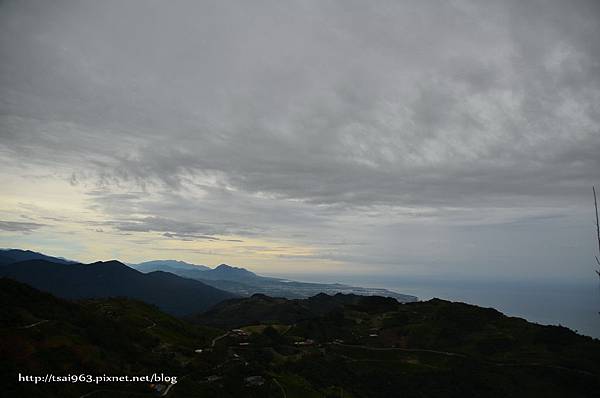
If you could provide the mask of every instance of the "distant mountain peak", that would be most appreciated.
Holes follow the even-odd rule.
[[[87,265],[92,266],[96,266],[115,267],[122,267],[131,268],[129,267],[123,263],[117,260],[108,260],[106,261],[99,261],[88,264]]]
[[[225,270],[229,269],[234,270],[245,270],[244,268],[231,266],[227,264],[223,263],[214,268],[217,269],[221,269]]]
[[[254,273],[244,268],[232,266],[223,263],[219,265],[213,269],[213,272],[218,273],[224,273],[222,272],[241,274],[251,275],[255,275]]]
[[[256,293],[252,295],[251,296],[252,299],[269,300],[274,300],[273,298],[261,293]]]
[[[153,260],[151,261],[144,262],[137,264],[131,264],[131,266],[144,272],[148,272],[156,270],[164,270],[168,271],[173,268],[178,269],[183,269],[199,271],[206,271],[211,269],[204,265],[194,264],[179,260]]]

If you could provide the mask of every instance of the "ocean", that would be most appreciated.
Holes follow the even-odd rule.
[[[290,279],[325,283],[338,282],[356,286],[385,288],[397,292],[416,296],[421,300],[427,300],[435,297],[452,301],[458,301],[485,307],[492,307],[509,316],[521,317],[531,322],[547,325],[563,325],[583,335],[600,338],[600,284],[597,277],[591,276],[589,281],[575,283],[543,282],[471,281],[452,281],[388,277],[384,278],[357,276],[325,276],[288,275]]]

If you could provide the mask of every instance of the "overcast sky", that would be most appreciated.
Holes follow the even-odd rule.
[[[170,258],[211,265],[226,262],[264,273],[333,273],[462,278],[559,278],[564,280],[593,278],[594,230],[591,184],[600,184],[600,1],[320,1],[14,1],[0,1],[0,246],[28,248],[84,261],[114,258],[130,262]]]

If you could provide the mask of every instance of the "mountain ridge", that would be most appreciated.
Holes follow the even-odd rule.
[[[5,248],[0,250],[0,265],[4,265],[12,263],[21,261],[34,260],[46,260],[52,262],[64,264],[75,264],[78,262],[61,257],[47,255],[42,253],[30,250],[19,249],[11,248]]]
[[[244,268],[237,267],[223,263],[210,270],[184,269],[166,266],[159,267],[164,271],[174,273],[183,277],[195,279],[220,289],[232,292],[241,296],[250,296],[257,293],[277,297],[283,297],[291,299],[298,298],[307,298],[322,293],[331,294],[342,293],[369,296],[377,295],[394,298],[402,302],[409,302],[418,300],[415,296],[403,294],[380,288],[366,288],[336,283],[317,283],[301,282],[259,275]]]
[[[130,268],[146,274],[158,271],[167,272],[181,277],[195,280],[220,290],[228,292],[238,296],[248,296],[259,293],[277,297],[294,298],[307,298],[320,293],[334,294],[339,293],[364,295],[369,296],[377,295],[394,298],[402,302],[416,301],[417,297],[379,288],[366,288],[336,283],[314,283],[300,282],[259,275],[244,268],[222,263],[212,268],[202,265],[193,264],[178,260],[153,260],[135,264],[124,264]],[[36,253],[44,259],[61,264],[78,264],[71,261]],[[0,251],[0,266],[16,262],[12,258],[3,259]],[[19,252],[31,252],[18,249],[10,249]]]
[[[159,271],[145,274],[115,260],[85,264],[63,264],[40,260],[31,260],[0,266],[0,275],[28,284],[40,290],[49,292],[63,298],[72,299],[107,297],[129,297],[156,305],[163,310],[174,315],[184,315],[203,311],[222,300],[235,297],[236,295],[216,288],[196,280],[181,277],[171,273]]]
[[[210,270],[211,268],[207,266],[203,265],[188,263],[184,261],[176,260],[168,260],[153,260],[135,264],[126,264],[132,267],[143,272],[149,272],[160,269],[161,267],[165,267],[181,269],[185,269],[203,271]]]

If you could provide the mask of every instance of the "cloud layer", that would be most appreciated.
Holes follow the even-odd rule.
[[[470,240],[480,234],[466,227],[483,228],[493,225],[510,249],[519,244],[508,237],[514,222],[526,222],[532,232],[545,219],[564,232],[589,209],[589,188],[600,176],[600,10],[596,1],[528,1],[485,3],[474,1],[384,1],[373,3],[349,1],[249,2],[173,1],[81,2],[7,1],[0,4],[0,152],[3,170],[31,182],[34,175],[67,182],[84,197],[79,205],[94,214],[93,220],[71,220],[113,234],[130,233],[142,240],[157,239],[209,242],[255,239],[307,248],[279,256],[317,263],[330,261],[356,268],[379,264],[391,271],[401,263],[409,267],[433,263],[446,268],[495,273],[477,256],[466,258]],[[398,237],[435,235],[449,247],[437,254],[417,242],[390,248],[389,232]],[[15,219],[1,229],[17,233]],[[507,255],[502,268],[521,260]],[[20,200],[36,204],[35,197]]]

